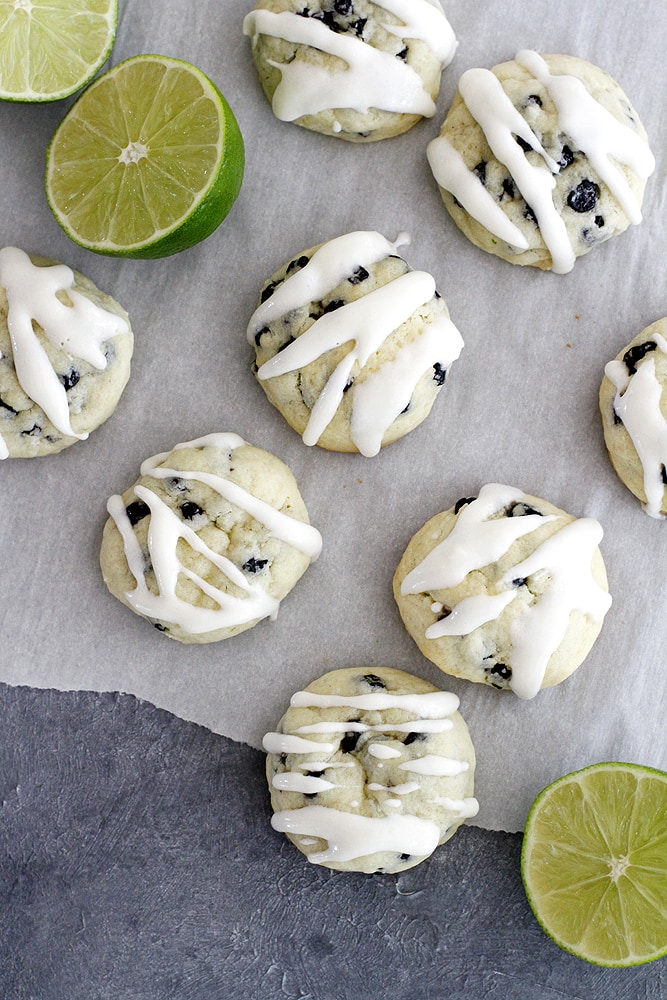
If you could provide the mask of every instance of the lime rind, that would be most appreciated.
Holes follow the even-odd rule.
[[[72,95],[87,85],[107,61],[114,45],[117,25],[118,0],[25,0],[0,0],[0,100],[28,103],[41,103],[57,101]]]
[[[244,141],[230,106],[215,84],[199,69],[181,60],[157,55],[141,55],[125,60],[96,80],[76,101],[54,134],[47,153],[46,193],[48,202],[58,223],[74,242],[94,252],[111,256],[148,258],[168,256],[194,245],[206,238],[222,223],[240,192],[245,164]]]
[[[521,873],[529,904],[540,926],[556,944],[572,955],[599,966],[621,968],[652,962],[667,955],[667,774],[647,766],[617,762],[602,762],[561,777],[540,792],[528,812],[521,855]]]

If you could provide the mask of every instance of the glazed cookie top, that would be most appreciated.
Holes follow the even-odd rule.
[[[614,423],[621,424],[631,441],[641,469],[636,484],[629,479],[628,484],[635,494],[641,495],[642,487],[645,499],[644,510],[655,519],[665,517],[665,491],[667,487],[667,319],[661,319],[637,336],[618,357],[605,366],[605,376],[609,383],[607,396],[613,397],[612,411]],[[606,434],[608,445],[613,456],[612,438]],[[604,381],[600,396],[602,401],[605,387]]]
[[[517,601],[526,581],[530,579],[534,597],[514,620],[510,637],[512,652],[510,688],[522,699],[533,698],[540,690],[550,658],[564,638],[573,611],[578,611],[595,621],[601,621],[611,604],[611,597],[594,576],[592,568],[593,556],[603,535],[600,524],[593,518],[575,518],[508,485],[486,484],[477,498],[461,500],[454,510],[451,530],[398,582],[400,595],[429,594],[456,588],[479,571],[491,581],[482,590],[472,585],[452,607],[436,601],[431,607],[436,620],[424,632],[427,640],[448,636],[464,636],[498,618],[508,606]],[[510,555],[514,544],[550,524],[549,534],[517,562]],[[536,502],[552,511],[544,515],[535,509]]]
[[[133,340],[127,314],[114,300],[100,292],[90,281],[63,264],[31,256],[16,247],[0,249],[0,458],[45,455],[82,440],[112,412],[128,379]]]
[[[244,33],[252,38],[254,48],[262,35],[290,44],[283,61],[269,60],[269,65],[280,70],[280,79],[271,97],[274,114],[282,121],[293,121],[335,109],[351,109],[363,114],[372,109],[404,115],[432,116],[436,110],[433,95],[429,90],[438,89],[440,72],[453,58],[456,47],[455,36],[438,0],[313,0],[310,4],[295,0],[262,0],[244,20]],[[415,42],[430,54],[437,80],[435,87],[426,88],[421,74],[411,64],[410,48]],[[309,58],[313,50],[326,55],[330,60]],[[344,131],[334,123],[332,133]]]
[[[459,698],[401,670],[390,668],[333,670],[293,696],[277,732],[268,733],[262,742],[269,755],[267,769],[275,811],[272,826],[288,835],[313,863],[359,871],[399,871],[417,864],[454,833],[460,824],[479,810],[472,791],[475,756],[467,728],[459,713]]]
[[[396,250],[409,239],[402,233],[394,244],[377,232],[358,231],[343,235],[309,251],[292,261],[265,289],[247,327],[248,341],[257,348],[257,377],[269,393],[271,381],[292,372],[300,372],[302,397],[306,367],[322,360],[323,368],[312,391],[313,399],[302,436],[306,445],[320,444],[327,429],[340,415],[343,404],[350,412],[344,435],[349,441],[334,450],[355,450],[368,457],[375,456],[386,441],[386,434],[409,405],[416,387],[426,374],[432,389],[420,412],[415,407],[415,422],[425,417],[451,363],[459,357],[464,341],[452,322],[431,274],[410,268]],[[415,425],[409,421],[404,431],[397,430],[392,440]]]
[[[320,552],[322,541],[319,532],[308,523],[307,512],[289,469],[275,456],[249,445],[236,434],[212,434],[176,446],[172,451],[159,454],[142,463],[140,481],[122,496],[112,495],[107,505],[110,518],[120,534],[124,556],[134,588],[117,595],[137,613],[159,624],[160,630],[187,642],[192,635],[205,637],[196,641],[211,641],[239,631],[264,618],[276,618],[280,601]],[[119,590],[110,536],[107,532],[103,541],[103,571],[110,589]],[[127,573],[119,575],[120,582],[128,579]]]
[[[515,199],[518,190],[525,217],[534,220],[551,260],[545,263],[540,257],[524,260],[563,274],[571,270],[576,256],[588,250],[593,240],[573,244],[582,226],[568,226],[564,218],[568,209],[577,214],[591,213],[591,229],[601,229],[600,240],[641,221],[641,198],[645,181],[656,166],[639,119],[618,85],[600,69],[574,57],[555,55],[542,56],[532,50],[521,50],[512,61],[490,69],[474,68],[461,75],[459,92],[440,135],[428,145],[428,158],[439,187],[451,193],[464,210],[495,237],[509,246],[522,264],[521,252],[531,250]],[[622,221],[605,233],[605,216],[596,205],[602,189],[609,194],[614,211],[622,214]],[[503,164],[502,184],[497,194],[488,190],[489,159]],[[472,123],[483,133],[486,158],[480,161],[478,143],[472,142],[466,151],[464,139]],[[587,168],[575,188],[571,188],[572,166],[583,163]],[[473,150],[473,162],[467,162],[465,155]]]

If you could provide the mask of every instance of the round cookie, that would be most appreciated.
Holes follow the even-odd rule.
[[[439,135],[429,144],[427,155],[444,202],[455,223],[476,246],[509,262],[566,273],[573,267],[575,259],[640,220],[645,184],[655,165],[642,124],[623,91],[604,71],[581,59],[559,54],[543,56],[525,49],[512,60],[489,69],[471,69],[462,75],[457,93]]]
[[[403,622],[424,655],[446,673],[502,689],[511,689],[519,698],[533,698],[541,688],[559,684],[583,662],[597,637],[610,602],[604,564],[598,546],[603,530],[594,518],[575,518],[549,503],[502,484],[487,484],[476,498],[461,499],[453,508],[432,518],[412,537],[397,568],[393,581],[394,594]]]
[[[0,249],[0,457],[30,458],[56,453],[85,438],[112,414],[129,377],[134,338],[126,312],[118,303],[98,289],[90,280],[61,263],[30,255],[13,246]]]
[[[263,289],[259,304],[250,320],[246,334],[256,353],[255,373],[268,398],[308,445],[316,444],[325,449],[374,456],[384,447],[411,431],[427,417],[451,365],[464,345],[430,273],[413,270],[397,252],[402,236],[393,244],[377,232],[352,232],[300,254],[274,274]]]
[[[438,0],[260,0],[244,21],[244,33],[252,38],[252,54],[264,92],[278,118],[324,134],[355,142],[384,139],[405,132],[421,119],[434,115],[442,70],[452,60],[457,45],[454,34]]]
[[[185,643],[208,643],[232,636],[278,614],[279,605],[321,550],[321,534],[309,524],[307,512],[291,471],[278,457],[248,444],[235,434],[212,434],[175,447],[142,463],[139,481],[122,495],[112,496],[107,504],[110,517],[104,528],[100,559],[103,577],[111,593],[167,636]]]
[[[606,366],[599,397],[604,437],[611,462],[620,479],[641,502],[647,514],[656,518],[667,516],[667,318],[662,318],[641,332]]]
[[[404,671],[391,668],[349,668],[329,672],[292,697],[290,705],[275,731],[264,736],[274,829],[283,832],[310,861],[336,870],[366,872],[400,872],[421,862],[454,834],[465,819],[476,815],[479,806],[473,795],[475,754],[467,727],[458,710],[459,699]]]

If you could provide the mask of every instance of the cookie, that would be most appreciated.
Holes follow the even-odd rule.
[[[662,318],[640,333],[606,366],[599,397],[604,437],[611,462],[620,479],[641,502],[646,513],[655,518],[667,516],[667,318]]]
[[[252,54],[263,89],[277,118],[324,134],[355,142],[378,140],[404,133],[423,117],[433,116],[443,69],[452,60],[457,45],[454,34],[438,0],[259,0],[255,10],[245,17],[243,28],[252,41]]]
[[[246,334],[256,353],[255,374],[267,397],[309,446],[316,444],[325,449],[374,456],[384,447],[411,431],[427,417],[451,365],[464,345],[430,273],[412,269],[396,251],[404,235],[393,244],[377,232],[353,232],[303,252],[274,274],[263,289],[259,305],[250,320]]]
[[[619,86],[604,71],[581,59],[560,54],[543,56],[525,49],[512,60],[489,69],[470,69],[462,75],[457,93],[438,137],[428,145],[427,157],[445,205],[456,224],[476,246],[510,262],[565,273],[571,270],[577,257],[641,220],[641,207],[645,185],[655,165],[640,118]]]
[[[399,872],[417,865],[454,834],[465,819],[476,815],[479,806],[473,795],[475,755],[468,729],[458,710],[460,699],[406,672],[392,668],[351,668],[331,671],[295,695],[276,730],[264,737],[273,816],[272,827],[284,833],[311,862],[336,870],[366,872]]]
[[[236,434],[213,434],[179,445],[142,463],[139,481],[121,496],[113,495],[107,503],[110,516],[104,528],[100,560],[104,579],[112,594],[165,635],[185,643],[205,643],[225,639],[277,615],[280,601],[288,594],[321,550],[321,535],[309,524],[307,511],[292,474],[280,458],[246,443]]]
[[[403,622],[424,655],[447,674],[512,691],[523,700],[533,698],[540,689],[560,683],[583,662],[598,635],[610,603],[605,568],[598,546],[603,530],[593,518],[577,518],[544,501],[507,486],[489,483],[482,488],[478,497],[461,499],[453,508],[432,518],[412,537],[394,574],[394,594]]]
[[[98,289],[90,280],[61,263],[30,255],[13,246],[0,249],[0,457],[30,458],[56,453],[85,438],[113,413],[129,377],[134,338],[126,311],[115,301]]]

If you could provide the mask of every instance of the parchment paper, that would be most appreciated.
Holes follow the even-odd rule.
[[[247,168],[241,196],[223,226],[201,246],[160,262],[123,262],[81,251],[63,235],[49,212],[43,193],[44,149],[70,101],[47,106],[0,105],[1,242],[57,258],[84,272],[127,307],[137,337],[132,377],[115,415],[86,441],[50,458],[6,461],[0,468],[0,680],[14,685],[127,692],[238,741],[259,747],[263,733],[275,726],[292,693],[326,670],[353,665],[402,667],[458,693],[478,753],[479,826],[517,831],[536,792],[564,772],[604,759],[627,759],[667,769],[663,719],[667,696],[665,597],[666,523],[650,519],[614,474],[606,456],[596,403],[604,365],[640,330],[667,312],[665,253],[665,8],[658,0],[632,5],[574,0],[474,4],[451,0],[445,6],[460,43],[456,57],[444,74],[437,115],[401,137],[362,147],[277,122],[261,92],[241,26],[250,0],[123,0],[112,62],[146,51],[190,59],[213,78],[232,105],[246,140]],[[604,68],[623,86],[646,126],[659,165],[648,185],[642,224],[590,253],[565,277],[522,269],[491,258],[468,243],[447,217],[425,159],[426,144],[438,131],[463,70],[510,59],[520,47],[581,56]],[[309,450],[271,407],[251,375],[245,327],[263,281],[279,265],[315,243],[357,228],[377,229],[393,240],[401,229],[412,235],[404,254],[413,266],[431,271],[466,344],[430,417],[420,428],[373,459]],[[566,682],[528,702],[447,677],[422,657],[404,630],[391,594],[391,575],[410,537],[429,517],[491,481],[512,484],[579,515],[599,518],[613,603],[598,641],[583,666]],[[232,431],[285,459],[297,477],[313,522],[324,535],[324,552],[281,606],[278,618],[224,643],[187,648],[159,634],[109,596],[99,573],[98,554],[107,497],[135,482],[141,460],[184,440],[215,431]]]

